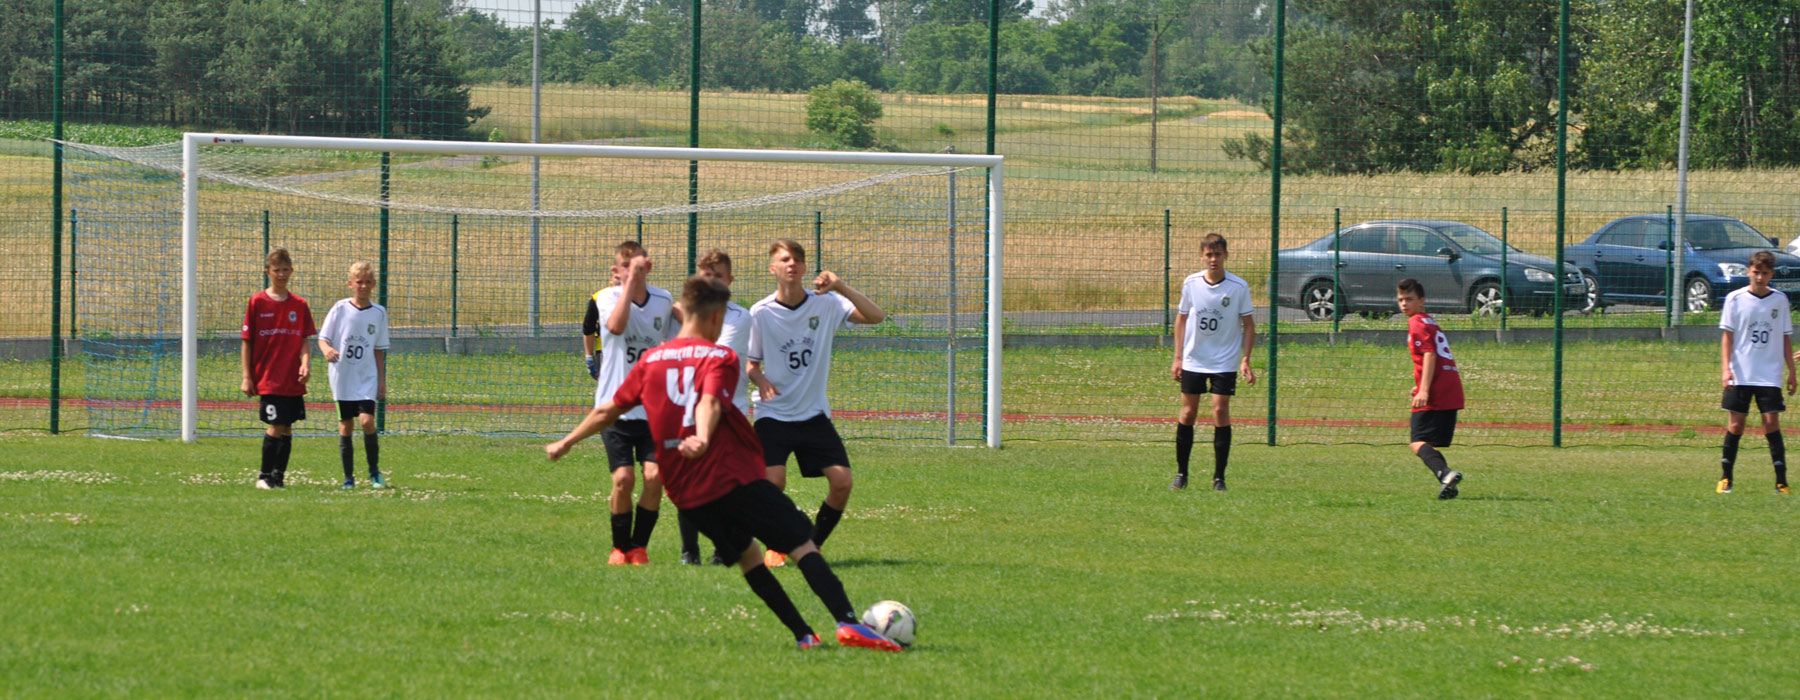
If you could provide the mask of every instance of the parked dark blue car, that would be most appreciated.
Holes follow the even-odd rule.
[[[1334,315],[1361,312],[1385,315],[1395,313],[1395,284],[1402,278],[1413,277],[1426,287],[1428,311],[1497,315],[1503,307],[1501,281],[1505,279],[1505,307],[1513,312],[1548,313],[1560,288],[1565,310],[1579,309],[1587,286],[1574,266],[1565,264],[1561,282],[1551,271],[1557,267],[1550,259],[1513,249],[1480,228],[1462,222],[1431,220],[1381,220],[1356,224],[1341,230],[1341,250],[1334,251],[1332,234],[1305,245],[1279,251],[1278,304],[1302,309],[1311,320],[1330,320]]]
[[[1623,217],[1603,225],[1580,244],[1565,247],[1565,261],[1581,269],[1588,286],[1582,306],[1596,309],[1614,303],[1665,304],[1671,263],[1669,223],[1664,213]],[[1745,267],[1751,254],[1763,249],[1776,254],[1776,275],[1771,285],[1800,301],[1800,257],[1780,250],[1778,244],[1741,220],[1726,216],[1688,215],[1680,261],[1684,309],[1693,312],[1719,308],[1728,293],[1748,284]]]

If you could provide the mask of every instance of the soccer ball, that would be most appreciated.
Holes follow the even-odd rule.
[[[885,600],[871,606],[862,616],[862,622],[870,628],[902,646],[909,646],[913,643],[915,636],[916,619],[912,611],[905,605],[897,601]]]

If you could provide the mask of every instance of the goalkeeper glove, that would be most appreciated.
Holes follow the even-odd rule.
[[[592,379],[597,379],[599,370],[599,366],[594,355],[587,355],[585,361],[587,371]]]

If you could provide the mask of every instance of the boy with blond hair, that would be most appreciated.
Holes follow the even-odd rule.
[[[750,319],[749,311],[733,300],[726,300],[722,329],[717,344],[731,348],[738,355],[741,365],[748,350]],[[731,257],[724,251],[715,247],[702,255],[696,263],[697,275],[724,283],[727,290],[734,281]],[[677,512],[681,543],[681,563],[699,565],[698,528],[684,512]],[[748,373],[740,366],[739,385],[731,401],[747,417],[751,410]],[[722,565],[729,564],[720,552],[714,551],[709,564]]]
[[[1790,491],[1786,478],[1785,443],[1778,420],[1785,407],[1782,389],[1784,363],[1786,392],[1793,394],[1799,381],[1795,371],[1789,298],[1769,285],[1775,273],[1775,258],[1769,251],[1758,251],[1749,257],[1747,273],[1751,284],[1728,294],[1720,311],[1722,408],[1729,413],[1722,447],[1721,476],[1714,490],[1721,494],[1732,493],[1736,456],[1752,401],[1756,402],[1770,450],[1777,494],[1787,495]]]
[[[386,398],[385,356],[389,347],[389,325],[385,307],[372,302],[370,296],[376,282],[371,263],[359,261],[350,265],[348,286],[354,296],[337,301],[328,312],[318,336],[318,346],[328,363],[328,379],[339,417],[339,449],[344,478],[342,488],[347,490],[355,488],[352,426],[360,422],[371,485],[376,490],[387,487],[379,467],[379,440],[375,422],[376,403]]]
[[[252,295],[248,302],[241,331],[241,391],[247,396],[259,397],[259,419],[267,426],[262,444],[261,467],[255,488],[266,490],[285,487],[285,473],[290,460],[292,444],[292,424],[305,418],[304,396],[310,375],[310,357],[304,339],[317,334],[307,301],[287,288],[294,270],[291,255],[285,248],[276,248],[267,255],[264,266],[270,286]]]

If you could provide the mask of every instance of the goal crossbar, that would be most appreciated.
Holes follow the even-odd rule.
[[[1001,418],[1003,221],[1003,157],[998,155],[691,148],[605,145],[468,142],[213,133],[185,133],[181,142],[182,211],[181,436],[184,443],[196,441],[198,424],[198,295],[197,291],[200,149],[209,146],[287,149],[322,149],[377,152],[462,155],[540,157],[565,156],[653,160],[751,162],[791,162],[882,166],[934,166],[987,169],[987,343],[985,440],[987,447],[1000,447]]]

